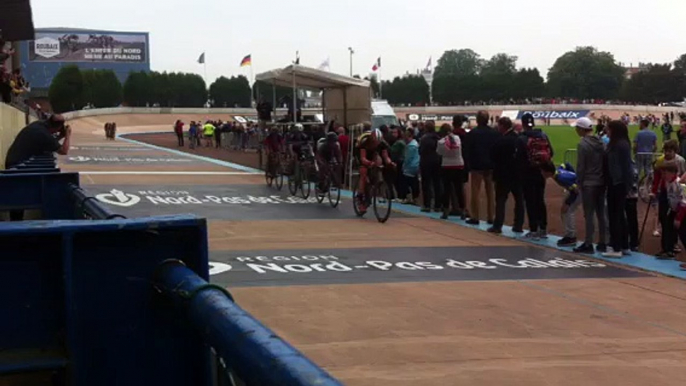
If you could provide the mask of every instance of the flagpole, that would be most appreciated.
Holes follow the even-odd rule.
[[[379,99],[383,99],[382,96],[382,88],[381,71],[381,67],[379,67],[378,71],[377,82],[378,80],[379,90]]]
[[[258,98],[255,97],[257,96],[253,94],[253,86],[254,78],[252,61],[251,59],[250,68],[250,77],[249,81],[251,93],[251,100],[250,98],[251,104],[251,108],[252,106],[252,102]]]

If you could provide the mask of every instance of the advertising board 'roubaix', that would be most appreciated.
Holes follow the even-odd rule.
[[[584,259],[578,256],[560,254],[556,251],[527,246],[517,247],[451,247],[421,248],[383,248],[308,250],[258,251],[235,252],[214,251],[210,254],[212,282],[234,286],[245,286],[393,282],[425,281],[516,280],[623,277],[639,277],[645,274],[606,265],[602,262]]]
[[[520,110],[517,116],[517,119],[521,119],[524,114],[529,113],[533,115],[534,119],[564,119],[575,120],[580,118],[585,117],[589,114],[589,110],[554,110],[542,111]]]

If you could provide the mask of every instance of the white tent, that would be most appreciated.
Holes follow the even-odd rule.
[[[270,71],[256,75],[255,80],[270,83],[274,85],[294,88],[294,98],[293,102],[295,105],[295,89],[300,88],[315,91],[323,91],[322,106],[325,120],[337,120],[345,125],[358,124],[371,119],[371,98],[370,81],[349,77],[296,64],[292,64],[284,68]]]

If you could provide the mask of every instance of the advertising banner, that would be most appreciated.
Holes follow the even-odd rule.
[[[38,62],[92,62],[101,63],[110,62],[143,63],[147,62],[147,34],[101,33],[84,33],[36,31],[36,39],[28,43],[28,51],[29,61]]]
[[[566,119],[575,120],[580,118],[585,117],[589,114],[590,110],[552,110],[542,111],[524,110],[520,110],[517,116],[517,119],[521,119],[522,115],[526,113],[531,113],[535,119]]]
[[[452,122],[454,115],[463,115],[471,119],[475,119],[476,115],[476,112],[469,112],[465,113],[461,111],[460,113],[452,114],[406,114],[407,121],[428,121],[432,120],[438,122]]]

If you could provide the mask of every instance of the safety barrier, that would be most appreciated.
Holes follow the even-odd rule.
[[[577,149],[567,149],[564,154],[564,162],[571,164],[575,169],[577,165]],[[647,155],[651,156],[653,161],[664,153],[640,152],[635,154],[635,156]]]
[[[0,211],[40,209],[43,219],[61,221],[28,221],[0,223],[0,313],[11,316],[0,320],[0,377],[11,375],[31,384],[30,377],[47,372],[53,384],[70,385],[203,385],[338,385],[338,382],[238,306],[225,289],[209,284],[207,220],[188,215],[127,219],[112,212],[80,187],[78,173],[12,173],[0,174]]]

